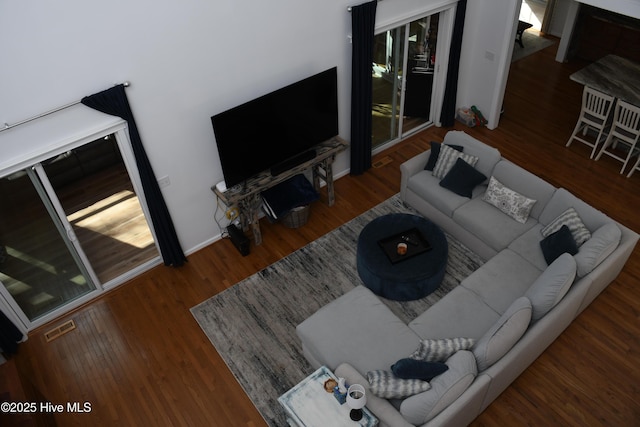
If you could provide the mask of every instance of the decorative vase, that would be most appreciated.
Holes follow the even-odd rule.
[[[365,389],[362,385],[358,384],[353,384],[348,388],[346,400],[347,405],[351,408],[350,414],[350,418],[354,421],[358,421],[362,419],[363,413],[362,409],[366,404],[366,398]]]

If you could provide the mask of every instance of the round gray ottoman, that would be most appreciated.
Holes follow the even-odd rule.
[[[448,255],[448,244],[444,234],[439,227],[424,217],[415,215],[398,213],[386,215],[375,219],[365,226],[359,235],[357,247],[357,270],[364,284],[376,294],[388,299],[402,301],[414,300],[422,298],[435,290],[440,286],[445,273]],[[413,228],[417,228],[432,247],[429,251],[414,256],[393,264],[380,245],[379,241]]]

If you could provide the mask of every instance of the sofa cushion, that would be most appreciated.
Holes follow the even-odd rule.
[[[577,246],[579,246],[591,237],[591,233],[585,226],[576,210],[572,207],[570,207],[552,221],[541,230],[541,234],[546,237],[558,231],[562,226],[566,226],[570,231]]]
[[[428,171],[432,171],[438,159],[441,147],[441,143],[433,141],[431,141],[430,144],[431,145],[430,154],[424,169]],[[450,147],[458,151],[463,151],[463,147],[459,145],[450,145]]]
[[[489,181],[488,187],[482,200],[494,206],[517,221],[525,224],[536,201],[535,199],[531,199],[509,188],[492,176]]]
[[[550,234],[540,242],[540,246],[547,264],[551,264],[557,258],[564,253],[569,253],[570,255],[574,255],[579,251],[575,240],[568,226],[563,224],[558,230]]]
[[[404,358],[399,360],[391,366],[391,371],[396,377],[404,379],[419,379],[425,381],[429,381],[434,377],[448,370],[448,366],[442,362],[430,362],[408,358]]]
[[[514,220],[495,207],[483,201],[480,196],[470,200],[465,198],[468,202],[457,208],[453,213],[453,219],[463,228],[477,237],[489,246],[497,251],[504,249],[514,240],[536,225],[537,221],[531,217],[524,224]]]
[[[578,253],[574,256],[577,264],[577,277],[583,277],[588,274],[616,249],[620,242],[622,233],[619,227],[614,222],[609,222],[597,229],[592,235],[591,239],[587,240],[579,249]]]
[[[480,297],[462,286],[458,286],[420,315],[409,323],[409,327],[424,339],[433,338],[467,337],[479,339],[501,315],[484,303]]]
[[[531,301],[525,297],[519,297],[513,303],[489,330],[475,345],[472,350],[475,357],[479,371],[485,370],[505,355],[520,338],[528,328],[532,314],[532,308]]]
[[[541,274],[528,289],[525,295],[531,302],[533,310],[532,321],[537,321],[552,309],[566,294],[569,290],[576,276],[576,262],[570,254],[566,253],[560,256],[545,270]]]
[[[500,152],[496,149],[474,138],[462,131],[448,131],[444,138],[443,143],[449,145],[459,145],[464,147],[464,152],[473,156],[478,157],[478,161],[475,165],[476,169],[488,177],[492,175],[492,172],[496,164],[501,158]]]
[[[387,367],[414,351],[421,339],[366,287],[360,285],[321,308],[297,326],[296,331],[306,351],[313,355],[316,360],[332,369],[342,363],[349,363],[361,372]],[[393,337],[393,345],[388,345],[388,337]]]
[[[512,190],[529,198],[537,201],[533,206],[530,213],[532,217],[538,219],[546,204],[551,198],[557,189],[549,183],[519,166],[509,161],[503,159],[496,164],[492,175],[501,183]]]
[[[464,197],[471,198],[475,187],[485,181],[487,177],[478,171],[472,166],[463,160],[459,158],[451,169],[439,183],[440,186],[452,191],[457,194]]]
[[[456,150],[447,145],[443,145],[441,148],[440,153],[432,172],[435,177],[442,179],[451,169],[458,159],[461,159],[473,166],[477,163],[478,157],[462,152]]]
[[[426,339],[421,341],[418,349],[408,357],[415,360],[420,360],[428,362],[438,362],[447,360],[451,355],[460,350],[467,350],[474,346],[475,340],[470,338],[442,338],[438,339]]]
[[[427,171],[421,171],[409,178],[407,186],[413,192],[436,208],[445,215],[451,216],[456,209],[470,200],[438,185],[440,180]],[[473,191],[472,197],[479,197],[484,191],[484,186],[478,186]]]
[[[544,257],[540,247],[541,234],[539,230],[543,229],[541,224],[537,224],[525,233],[524,233],[509,244],[508,248],[520,255],[524,259],[525,259],[541,271],[547,268],[548,265]]]
[[[379,397],[387,399],[399,399],[407,397],[429,390],[431,387],[429,382],[417,379],[404,379],[396,377],[392,372],[381,370],[373,370],[366,373],[367,380],[369,383],[369,388],[372,393]]]
[[[450,367],[446,372],[432,379],[431,383],[431,389],[413,396],[409,397],[403,401],[400,406],[400,412],[406,420],[415,425],[422,425],[434,417],[458,398],[469,386],[473,381],[478,372],[474,355],[469,351],[464,350],[455,353],[445,363]]]
[[[540,275],[541,271],[511,250],[505,249],[499,253],[461,282],[461,286],[473,292],[489,306],[500,315],[504,313],[515,300],[524,295],[531,285]]]

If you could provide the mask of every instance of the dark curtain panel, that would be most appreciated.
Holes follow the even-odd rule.
[[[446,84],[445,89],[440,121],[443,127],[448,127],[453,126],[455,118],[456,108],[457,86],[458,80],[460,56],[466,10],[467,0],[458,0],[454,23]]]
[[[0,309],[0,348],[7,357],[16,353],[18,348],[18,344],[23,338],[23,334],[4,313]]]
[[[179,242],[174,226],[156,178],[143,146],[125,91],[124,85],[118,85],[104,91],[86,97],[81,100],[82,104],[107,114],[118,116],[126,120],[128,124],[130,139],[140,176],[146,200],[158,241],[158,245],[165,264],[176,267],[183,265],[186,259]]]
[[[352,27],[352,81],[351,104],[351,154],[350,175],[360,175],[371,167],[372,135],[372,70],[375,17],[377,5],[377,0],[351,7]]]

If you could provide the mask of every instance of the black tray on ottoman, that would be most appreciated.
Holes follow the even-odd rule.
[[[415,256],[433,249],[418,228],[412,228],[380,240],[378,242],[382,249],[393,264],[409,259]],[[399,254],[397,250],[397,245],[400,243],[406,243],[407,247],[407,250],[405,254]]]

